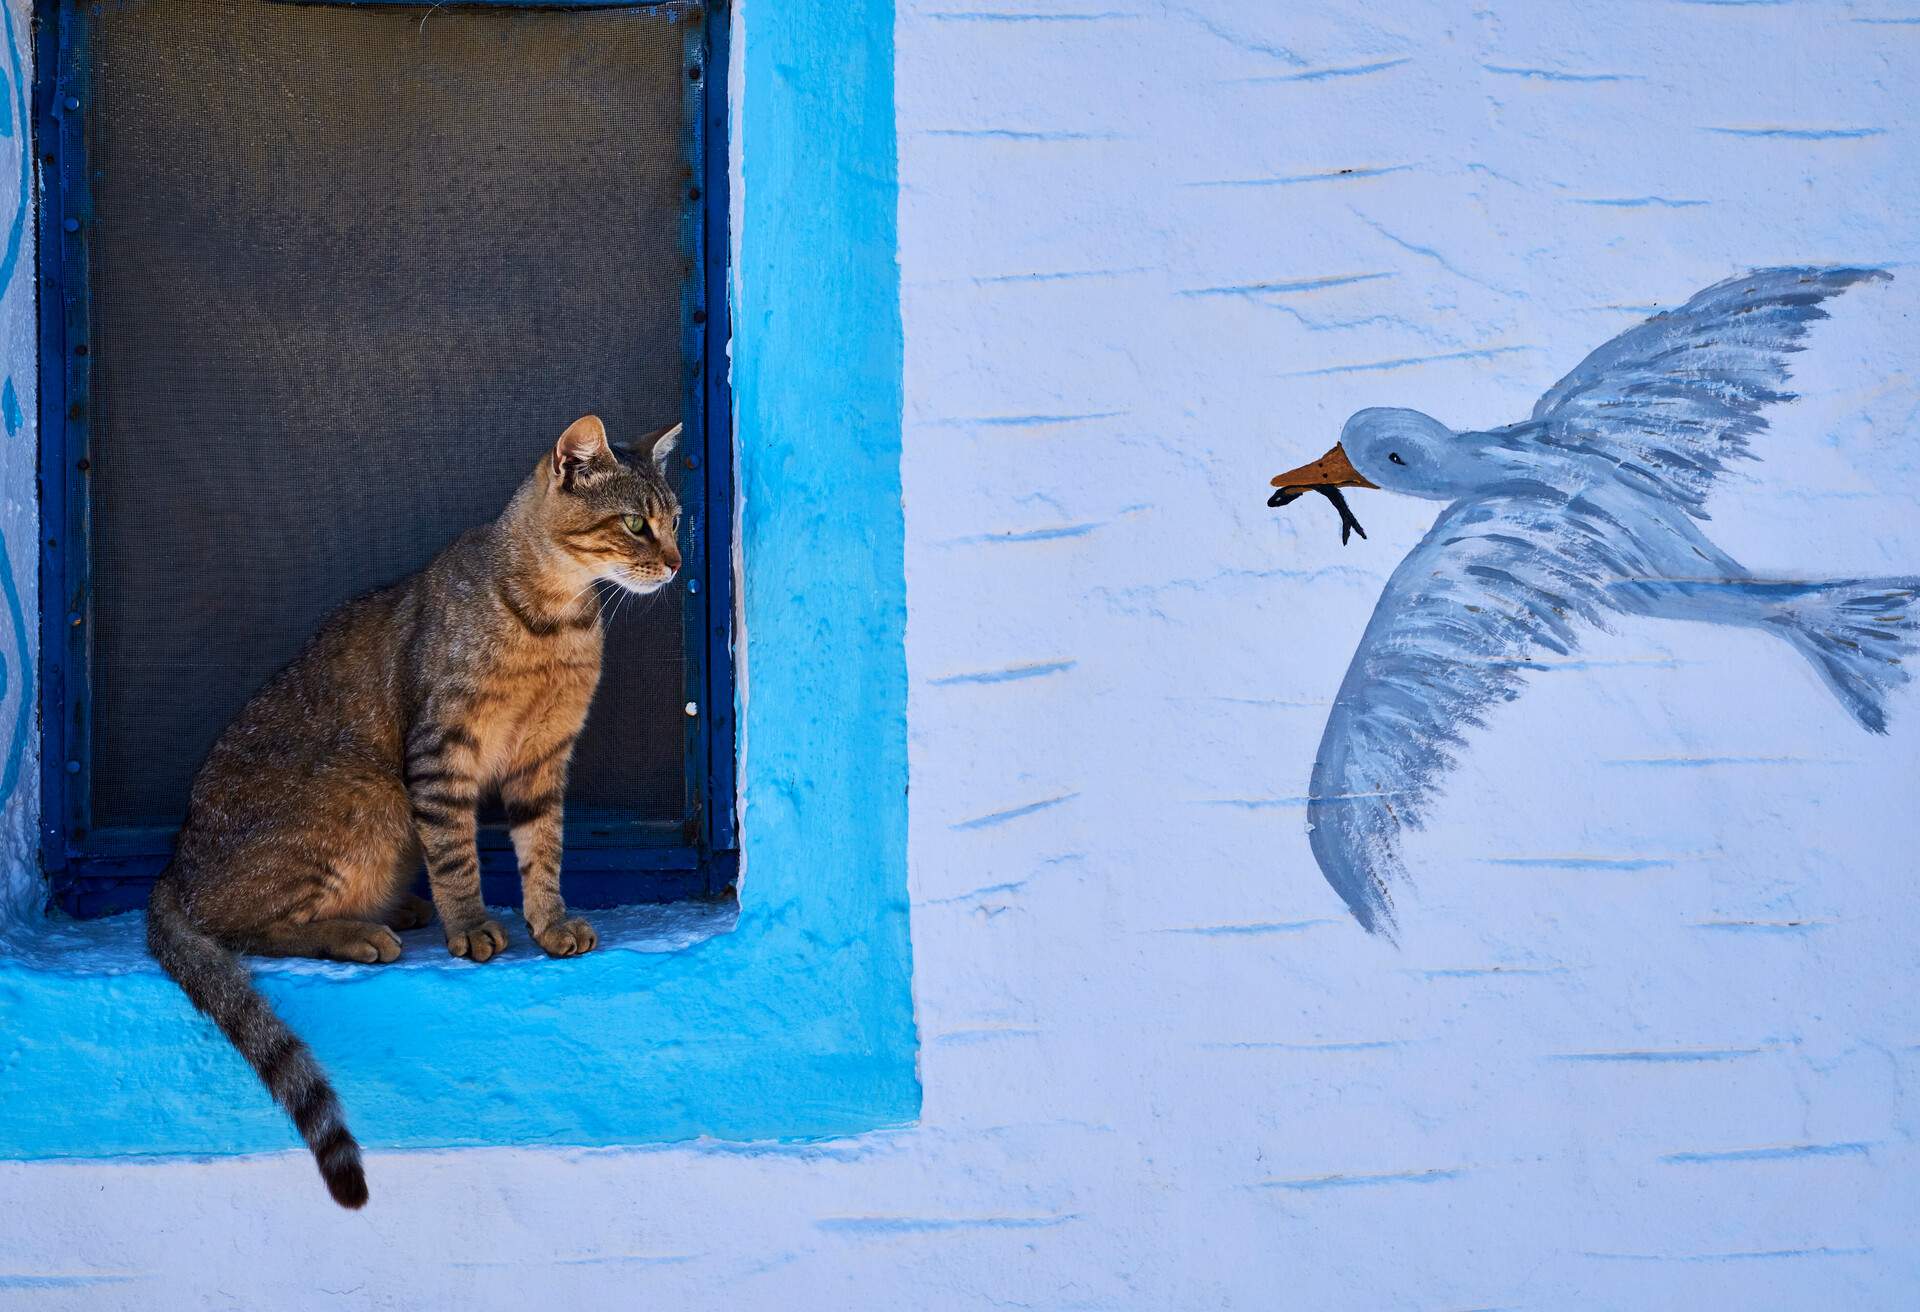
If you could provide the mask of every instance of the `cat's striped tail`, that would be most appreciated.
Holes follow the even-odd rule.
[[[173,880],[164,874],[154,885],[149,904],[148,949],[199,1010],[208,1015],[246,1059],[291,1118],[313,1154],[333,1200],[348,1208],[360,1208],[369,1198],[358,1144],[346,1127],[338,1097],[308,1048],[271,1009],[237,956],[191,922]]]

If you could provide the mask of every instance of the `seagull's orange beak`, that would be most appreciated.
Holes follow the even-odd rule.
[[[1317,487],[1354,487],[1377,489],[1378,485],[1365,478],[1353,467],[1342,445],[1337,445],[1316,461],[1273,477],[1270,485],[1295,495]]]

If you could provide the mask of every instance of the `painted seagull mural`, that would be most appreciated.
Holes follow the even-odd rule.
[[[1392,936],[1394,886],[1406,875],[1399,848],[1403,829],[1418,827],[1458,754],[1494,704],[1515,699],[1544,654],[1572,653],[1584,624],[1605,629],[1615,615],[1742,625],[1775,634],[1801,652],[1853,719],[1870,732],[1886,732],[1888,696],[1911,678],[1904,662],[1916,649],[1915,599],[1920,577],[1793,582],[1755,578],[1699,529],[1708,492],[1731,461],[1753,457],[1748,440],[1766,426],[1763,408],[1788,399],[1786,359],[1825,312],[1819,303],[1858,282],[1887,278],[1883,271],[1852,268],[1775,268],[1720,282],[1600,346],[1538,401],[1529,419],[1492,431],[1456,431],[1417,410],[1370,407],[1351,416],[1330,453],[1272,480],[1274,506],[1318,490],[1340,509],[1343,538],[1358,526],[1339,489],[1374,488],[1448,502],[1430,531],[1393,572],[1360,641],[1325,727],[1309,787],[1310,844],[1320,868],[1364,928]]]

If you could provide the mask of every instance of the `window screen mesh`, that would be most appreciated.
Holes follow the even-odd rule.
[[[95,9],[89,149],[97,221],[92,241],[92,827],[177,825],[193,772],[224,723],[339,602],[416,570],[462,529],[492,518],[569,421],[588,410],[604,416],[616,440],[674,420],[684,409],[683,322],[697,273],[686,17],[666,12],[352,8],[232,0],[146,0]],[[605,674],[575,761],[573,812],[677,824],[687,814],[681,593],[626,600],[609,634]]]

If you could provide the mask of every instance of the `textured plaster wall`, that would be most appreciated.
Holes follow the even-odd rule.
[[[1713,503],[1715,537],[1753,566],[1809,576],[1920,572],[1915,139],[1920,20],[1891,4],[1665,3],[951,4],[903,3],[897,25],[914,971],[925,1107],[918,1127],[816,1146],[376,1155],[377,1208],[345,1217],[324,1203],[305,1158],[0,1166],[0,1299],[32,1307],[206,1306],[1117,1307],[1907,1307],[1920,1276],[1914,863],[1920,696],[1906,696],[1886,740],[1859,733],[1788,649],[1757,634],[1628,622],[1493,717],[1408,857],[1418,880],[1399,950],[1360,934],[1310,863],[1300,800],[1329,699],[1385,575],[1432,520],[1431,503],[1355,497],[1372,539],[1341,548],[1327,506],[1263,507],[1267,475],[1322,452],[1359,405],[1414,404],[1462,427],[1511,421],[1587,351],[1648,311],[1751,264],[1840,261],[1888,265],[1896,281],[1844,297],[1797,366],[1801,394]],[[474,1090],[501,1061],[477,1031]]]
[[[37,745],[34,732],[37,692],[37,525],[35,424],[36,384],[33,255],[30,2],[9,0],[4,12],[5,49],[0,56],[0,246],[0,920],[37,911],[42,898],[37,859]]]

